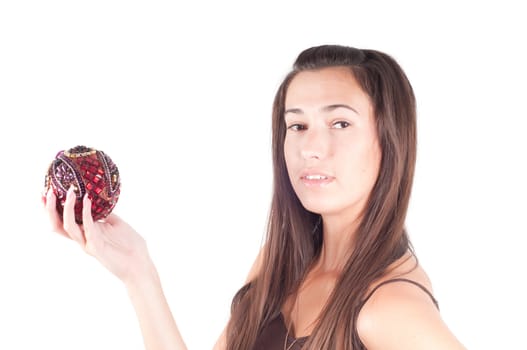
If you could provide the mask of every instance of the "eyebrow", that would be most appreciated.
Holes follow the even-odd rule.
[[[361,114],[354,108],[348,105],[344,104],[331,104],[333,105],[328,105],[321,108],[321,111],[326,112],[330,112],[336,109],[340,108],[344,108],[350,110],[359,115]],[[299,108],[293,108],[285,110],[284,115],[288,113],[301,114],[303,114],[303,110]]]

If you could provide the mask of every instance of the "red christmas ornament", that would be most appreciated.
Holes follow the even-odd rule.
[[[82,199],[87,192],[92,204],[92,216],[95,221],[102,219],[109,215],[115,206],[118,200],[120,192],[120,178],[117,166],[113,162],[108,155],[101,151],[84,146],[77,146],[66,151],[60,151],[50,165],[45,180],[46,191],[51,187],[54,193],[57,197],[57,210],[62,218],[63,213],[63,209],[68,189],[73,185],[76,196],[76,201],[74,209],[76,222],[82,224]]]

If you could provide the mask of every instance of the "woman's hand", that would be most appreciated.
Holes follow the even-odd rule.
[[[125,283],[131,300],[137,315],[143,336],[146,350],[186,350],[186,346],[180,334],[165,297],[155,268],[149,256],[144,239],[130,226],[116,215],[111,213],[104,221],[94,222],[91,215],[91,202],[86,195],[83,199],[83,208],[82,213],[83,225],[78,225],[75,221],[74,206],[76,200],[74,190],[70,187],[65,201],[62,221],[56,209],[56,197],[50,188],[43,201],[52,225],[53,230],[75,241],[89,254],[95,257],[110,271]]]
[[[56,197],[50,188],[43,200],[53,230],[77,242],[85,252],[91,255],[101,262],[106,268],[120,279],[127,285],[138,282],[149,274],[155,274],[155,270],[148,253],[145,241],[134,229],[116,215],[111,213],[104,221],[94,222],[91,213],[91,202],[87,195],[83,199],[83,225],[75,223],[74,207],[76,198],[72,187],[68,190],[64,208],[62,221],[56,209]]]

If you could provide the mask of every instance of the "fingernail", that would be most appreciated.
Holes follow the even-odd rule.
[[[72,196],[74,193],[74,186],[73,184],[71,185],[70,186],[67,192],[67,196]]]

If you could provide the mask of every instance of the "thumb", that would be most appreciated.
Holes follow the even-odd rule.
[[[113,213],[111,213],[104,219],[104,223],[105,222],[111,225],[113,225],[112,226],[122,222],[122,219],[117,215]]]

